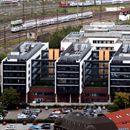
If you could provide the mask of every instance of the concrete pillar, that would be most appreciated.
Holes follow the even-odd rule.
[[[55,95],[55,103],[57,103],[58,102],[57,95],[56,93]]]
[[[109,95],[109,98],[108,102],[111,103],[111,95]]]
[[[26,103],[28,103],[28,93],[26,93]]]
[[[70,104],[72,102],[71,95],[70,93],[69,102]]]
[[[81,94],[79,94],[79,103],[81,103]]]

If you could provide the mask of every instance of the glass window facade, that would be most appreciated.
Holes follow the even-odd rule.
[[[56,68],[56,86],[57,94],[78,94],[79,92],[79,80],[80,76],[79,76],[80,74],[79,63],[71,64],[63,64],[57,63]]]
[[[23,62],[19,62],[15,63],[17,62],[12,62],[4,61],[3,64],[3,87],[6,88],[12,87],[16,89],[18,91],[22,93],[20,94],[25,94],[26,92],[26,64],[23,60]]]
[[[42,59],[44,60],[32,60],[32,85],[43,85],[41,84],[48,85],[54,85],[55,65],[55,60],[48,60]]]
[[[98,86],[102,87],[100,86],[106,86],[107,88],[108,76],[108,61],[99,61],[95,60],[91,61],[92,60],[86,60],[85,62],[84,69],[85,67],[84,74],[84,86]]]

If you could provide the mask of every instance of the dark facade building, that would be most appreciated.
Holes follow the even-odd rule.
[[[110,86],[109,86],[111,98],[113,99],[115,91],[116,92],[126,92],[130,93],[130,44],[128,43],[124,43],[120,48],[115,54],[113,58],[110,63],[110,78],[109,82]]]
[[[113,121],[106,117],[89,117],[85,116],[81,113],[77,112],[72,112],[74,113],[70,113],[66,115],[62,118],[57,119],[55,122],[54,126],[54,130],[105,130],[103,129],[108,130],[118,130],[118,129],[114,123],[113,122]]]
[[[15,89],[20,93],[22,100],[28,102],[28,94],[32,85],[32,82],[35,75],[31,75],[38,72],[37,67],[40,64],[36,63],[32,63],[32,60],[36,60],[41,59],[42,55],[42,51],[48,50],[48,43],[35,42],[27,41],[25,42],[20,44],[2,61],[1,66],[2,67],[1,72],[1,92],[3,92],[5,88],[13,87]],[[32,69],[33,68],[35,69]]]
[[[91,53],[90,54],[91,48],[91,47],[89,43],[73,43],[62,53],[60,57],[56,62],[56,66],[55,81],[55,87],[56,101],[64,102],[65,100],[68,102],[81,102],[81,97],[83,82],[83,74],[82,76],[83,70],[83,61],[89,57]]]
[[[34,43],[29,43],[25,42],[22,46],[21,44],[2,61],[1,68],[1,91],[2,93],[4,88],[12,87],[12,86],[18,90],[25,99],[26,96],[26,101],[33,102],[31,101],[36,100],[46,102],[54,102],[83,103],[90,102],[88,103],[99,102],[108,102],[112,101],[115,93],[120,91],[125,92],[130,92],[130,41],[130,25],[116,25],[110,22],[106,23],[102,22],[100,23],[91,23],[93,24],[83,26],[80,32],[72,32],[65,37],[61,42],[60,50],[58,49],[50,49],[45,43],[37,45]]]

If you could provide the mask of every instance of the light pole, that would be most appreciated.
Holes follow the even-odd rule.
[[[5,20],[5,16],[7,16],[7,14],[4,14],[3,17],[3,27],[4,33],[3,31],[4,43],[4,51],[6,52],[7,51],[6,48],[7,47],[6,44],[6,31]]]
[[[100,7],[100,16],[99,14],[100,18],[101,19],[99,19],[101,23],[102,19],[102,0],[101,0]]]
[[[34,8],[33,10],[34,4],[34,0],[31,0],[31,17],[33,17],[33,16]]]
[[[58,18],[59,16],[58,11],[58,7],[56,11],[57,15],[57,31],[59,27],[59,23]]]
[[[78,15],[79,9],[78,0],[77,1],[77,26],[78,24]]]
[[[23,16],[22,17],[24,23],[25,20],[25,3],[24,2],[26,1],[23,0],[22,3],[22,12]]]
[[[36,0],[35,1],[35,20],[36,32],[36,38],[38,34],[38,30],[37,21],[37,11]]]

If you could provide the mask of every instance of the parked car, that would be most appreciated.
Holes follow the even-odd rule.
[[[56,113],[52,113],[47,117],[50,119],[55,119],[61,117],[60,114]]]
[[[55,111],[54,109],[52,113],[57,114],[61,114],[62,112],[62,110],[60,109],[56,109]]]
[[[40,109],[34,109],[33,108],[32,113],[34,113],[38,114],[42,112],[42,110]]]
[[[50,130],[51,128],[51,124],[47,123],[45,123],[41,125],[41,129],[46,129]]]
[[[4,118],[1,114],[0,116],[0,120],[3,120]]]
[[[16,126],[14,124],[10,124],[10,125],[6,127],[6,130],[16,130]]]
[[[17,119],[26,119],[28,116],[25,114],[21,113],[17,115]]]
[[[63,109],[63,113],[62,111],[63,114],[67,114],[73,111],[72,110],[71,108],[67,108]]]
[[[5,117],[7,115],[8,111],[4,109],[2,112],[2,115]]]
[[[28,130],[41,130],[41,127],[37,125],[31,125]]]
[[[26,109],[22,111],[22,113],[27,115],[31,114],[31,110],[28,110]]]

